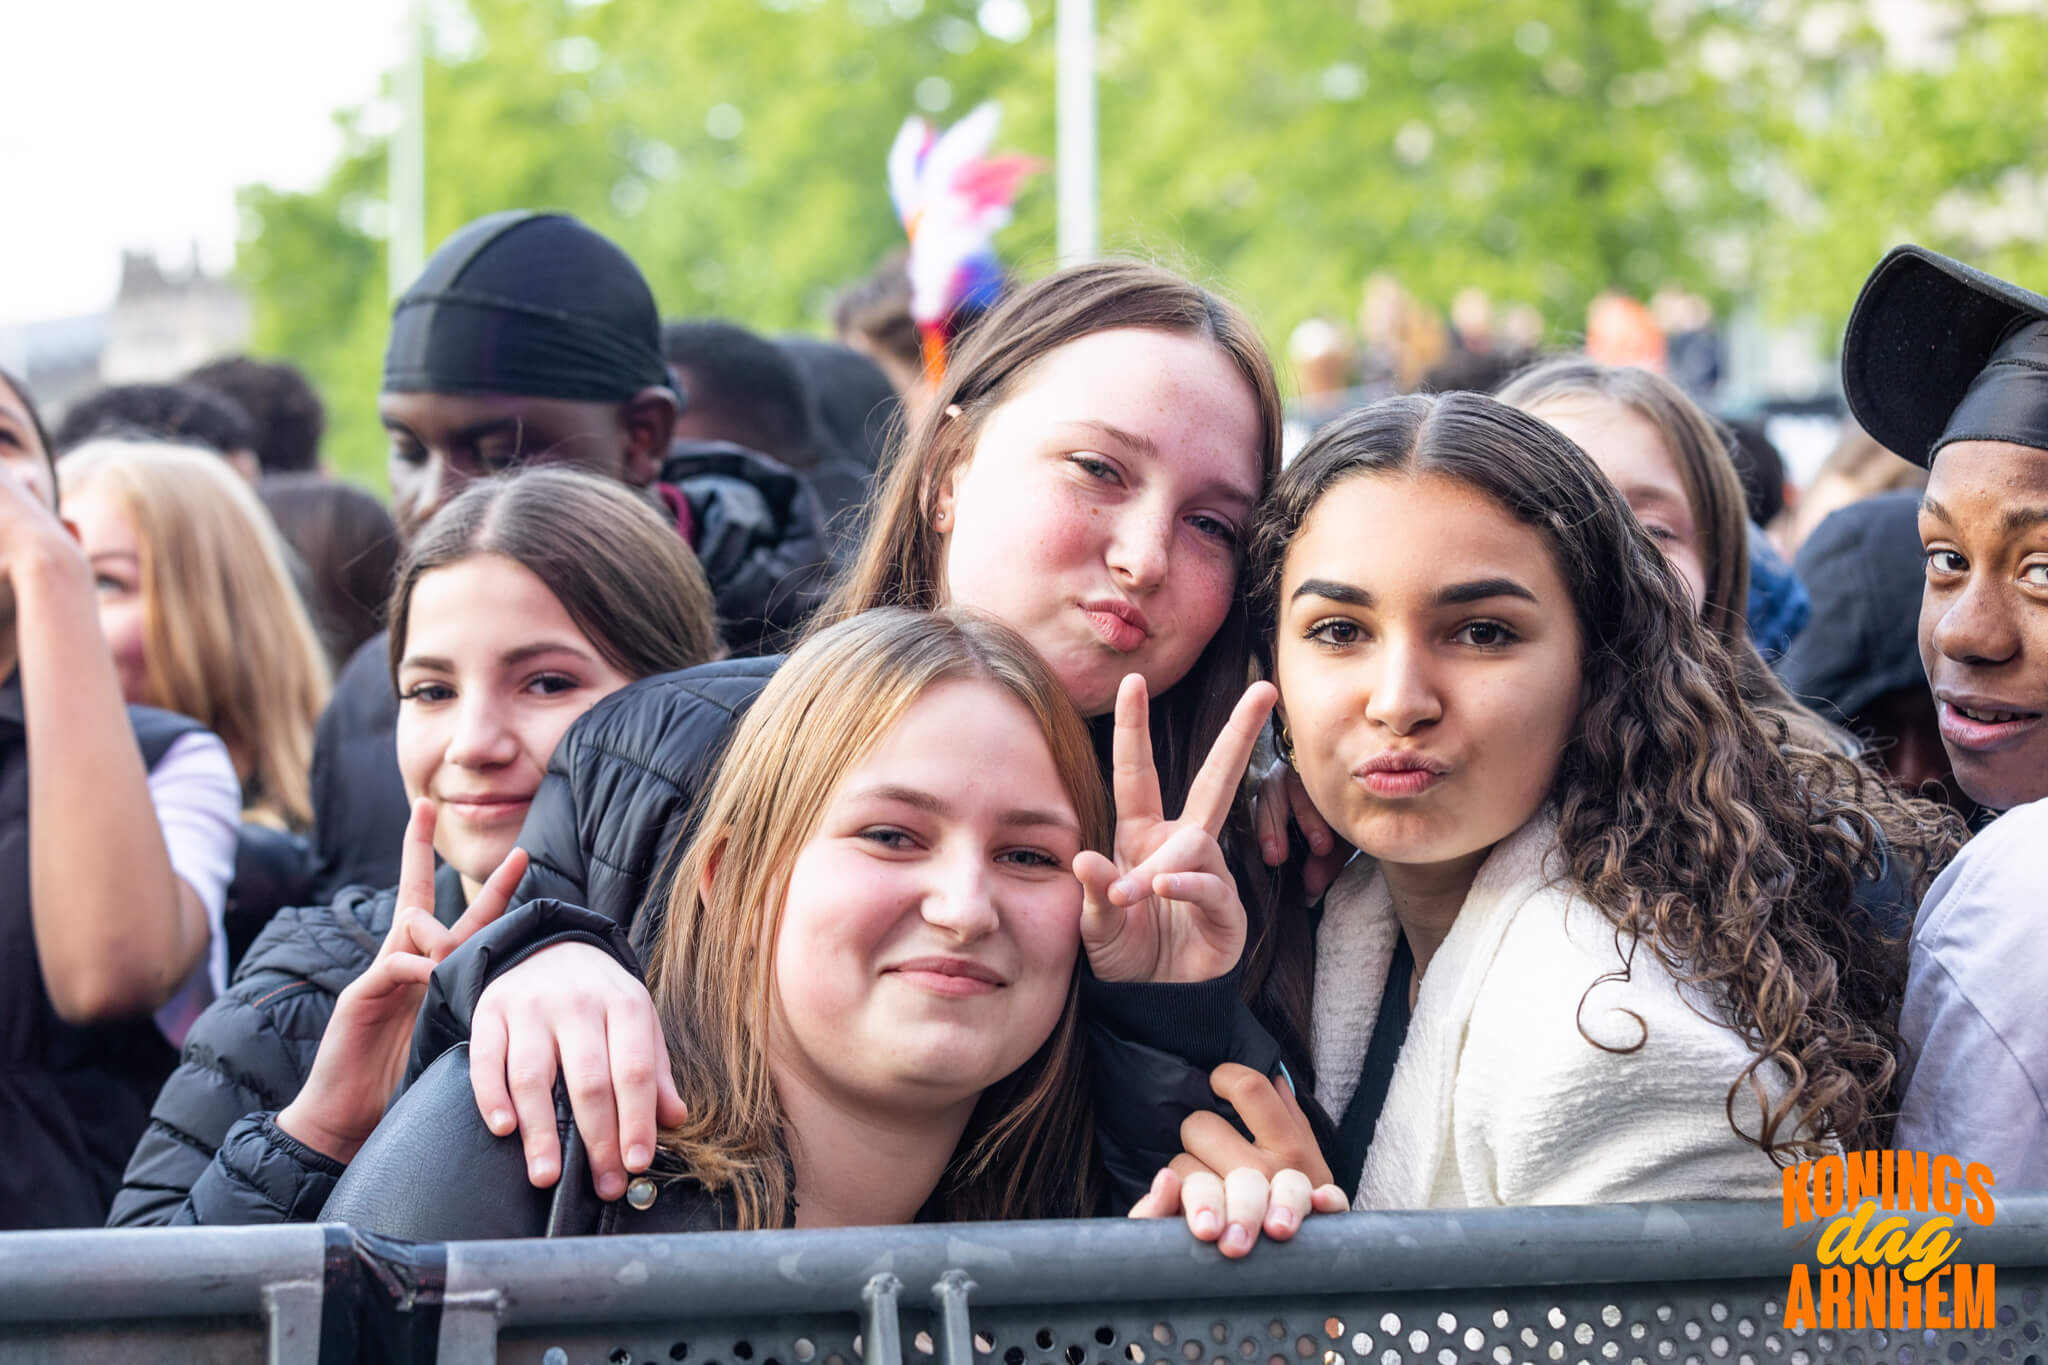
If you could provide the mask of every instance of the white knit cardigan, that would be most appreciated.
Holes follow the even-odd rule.
[[[1624,966],[1612,920],[1571,893],[1555,870],[1555,815],[1547,810],[1491,851],[1446,938],[1427,965],[1408,1032],[1365,1163],[1356,1208],[1389,1209],[1761,1197],[1778,1194],[1782,1180],[1771,1158],[1731,1129],[1725,1098],[1752,1054],[1738,1033],[1687,1003],[1698,994],[1679,985],[1646,945],[1623,978],[1602,980]],[[1377,863],[1361,854],[1329,891],[1317,941],[1313,1044],[1319,1099],[1331,1116],[1341,1115],[1357,1084],[1400,928]],[[1749,1132],[1759,1130],[1759,1105],[1744,1088],[1733,1111]],[[1784,1093],[1782,1072],[1760,1072],[1775,1096]],[[1627,1054],[1603,1050],[1581,1035],[1613,1046],[1643,1045]]]

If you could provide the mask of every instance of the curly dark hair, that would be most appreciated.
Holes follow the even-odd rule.
[[[1782,1162],[1814,1155],[1828,1138],[1856,1147],[1884,1145],[1892,1119],[1899,1039],[1895,1023],[1905,975],[1905,943],[1886,936],[1857,902],[1858,883],[1881,876],[1887,855],[1904,860],[1915,897],[1962,841],[1959,821],[1935,804],[1896,795],[1853,759],[1793,743],[1781,717],[1744,704],[1735,661],[1696,615],[1680,582],[1618,493],[1581,450],[1549,425],[1483,395],[1392,398],[1359,410],[1320,432],[1280,478],[1256,519],[1250,552],[1253,624],[1270,672],[1287,545],[1329,489],[1356,476],[1427,473],[1473,486],[1544,538],[1570,588],[1584,641],[1582,710],[1549,792],[1559,816],[1558,842],[1577,892],[1612,920],[1627,975],[1634,953],[1647,945],[1680,982],[1701,986],[1755,1055],[1728,1087],[1727,1114],[1734,1131]],[[1782,1069],[1790,1086],[1774,1101],[1761,1076],[1766,1066]],[[1758,1105],[1754,1132],[1737,1118],[1738,1098],[1747,1091]]]

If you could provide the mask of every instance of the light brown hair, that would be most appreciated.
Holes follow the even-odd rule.
[[[427,573],[480,555],[501,555],[525,567],[556,597],[577,628],[610,666],[632,679],[694,666],[718,656],[714,601],[701,566],[675,530],[644,497],[615,480],[544,466],[525,468],[469,485],[418,532],[401,562],[389,606],[389,656],[394,685],[406,645],[410,601],[418,581]]]
[[[1589,397],[1610,402],[1642,418],[1658,431],[1676,466],[1701,538],[1706,580],[1701,620],[1718,638],[1735,663],[1746,702],[1779,716],[1797,743],[1852,754],[1859,748],[1851,737],[1796,700],[1764,663],[1749,635],[1747,621],[1749,585],[1748,503],[1731,450],[1732,436],[1667,378],[1637,367],[1605,365],[1578,354],[1546,359],[1514,376],[1496,395],[1501,402],[1525,411],[1556,400]]]
[[[1259,491],[1269,488],[1281,469],[1283,408],[1270,356],[1244,314],[1197,285],[1159,266],[1132,260],[1106,260],[1057,271],[1011,294],[977,324],[952,359],[932,403],[906,433],[879,475],[867,531],[852,564],[815,620],[820,627],[880,606],[937,607],[944,601],[945,538],[933,524],[936,499],[949,474],[972,458],[978,437],[989,416],[1028,381],[1037,362],[1068,342],[1113,329],[1144,329],[1211,340],[1245,380],[1260,418]],[[1236,592],[1224,621],[1184,678],[1152,700],[1149,719],[1165,809],[1177,812],[1196,773],[1251,678],[1251,647],[1243,592]],[[1251,925],[1242,980],[1247,991],[1267,994],[1271,1017],[1285,1021],[1305,1047],[1310,977],[1307,921],[1300,915],[1277,916],[1275,881],[1255,877],[1241,881]],[[1240,866],[1264,873],[1241,801],[1234,811],[1223,841]]]
[[[705,1188],[730,1193],[743,1228],[780,1226],[794,1186],[787,1121],[774,1089],[765,1049],[775,982],[775,950],[790,871],[819,824],[839,783],[930,688],[953,679],[992,682],[1022,703],[1037,720],[1089,848],[1106,848],[1112,819],[1089,735],[1071,701],[1029,644],[1005,625],[968,612],[879,609],[817,633],[782,665],[744,718],[704,802],[699,832],[685,851],[671,889],[665,929],[648,965],[648,984],[667,1034],[677,1087],[691,1111],[683,1127],[663,1133],[662,1143]],[[984,1092],[934,1198],[947,1219],[1070,1217],[1093,1213],[1092,1134],[1076,1013],[1079,962],[1065,1010],[1052,1036],[1022,1068]]]
[[[144,703],[192,717],[221,738],[242,782],[245,818],[295,829],[308,828],[312,819],[309,775],[315,727],[331,686],[327,659],[290,574],[288,551],[252,488],[212,452],[158,441],[92,440],[69,452],[56,466],[67,497],[97,485],[111,493],[138,537],[147,688]]]

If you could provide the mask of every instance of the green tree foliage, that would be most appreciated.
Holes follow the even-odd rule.
[[[2005,277],[2048,288],[2048,26],[2048,5],[2001,0],[1956,8],[1951,31],[1935,36],[1923,50],[1889,60],[1876,32],[1858,32],[1812,76],[1807,113],[1790,145],[1790,159],[1803,190],[1802,211],[1793,213],[1780,250],[1770,255],[1768,285],[1778,310],[1817,313],[1839,327],[1869,269],[1889,246],[1910,239]]]
[[[1810,6],[1801,0],[1098,0],[1104,246],[1151,254],[1227,288],[1276,339],[1307,315],[1352,316],[1366,274],[1387,269],[1438,306],[1467,284],[1540,308],[1557,338],[1577,334],[1590,296],[1612,286],[1643,295],[1672,282],[1722,298],[1770,291],[1793,308],[1839,316],[1883,241],[1918,227],[1956,177],[1991,194],[2011,165],[2044,166],[2043,33],[2015,19],[1959,46],[1955,81],[1793,57],[1794,24]],[[667,315],[725,315],[766,331],[821,327],[833,293],[902,241],[886,195],[883,160],[900,121],[921,106],[950,121],[986,97],[1003,102],[1002,146],[1051,159],[1055,145],[1053,0],[435,0],[426,84],[429,244],[478,214],[518,206],[569,209],[618,240],[645,268]],[[373,397],[388,308],[382,244],[384,143],[355,115],[348,149],[325,185],[305,196],[248,191],[242,267],[256,297],[258,347],[297,359],[322,383],[334,411],[330,459],[353,477],[382,482]],[[1029,185],[1001,250],[1027,276],[1051,268],[1055,237],[1051,175]],[[1791,97],[1818,80],[1827,97],[1816,110]]]

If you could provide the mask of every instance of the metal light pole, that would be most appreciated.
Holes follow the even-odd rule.
[[[1098,206],[1099,170],[1094,0],[1058,0],[1056,15],[1057,203],[1059,260],[1062,266],[1089,261],[1098,253]]]
[[[399,107],[399,123],[390,140],[387,159],[387,195],[390,212],[387,263],[389,293],[394,300],[417,278],[425,263],[425,130],[424,77],[426,30],[423,0],[405,0],[402,21],[403,50],[394,83],[394,95]]]

